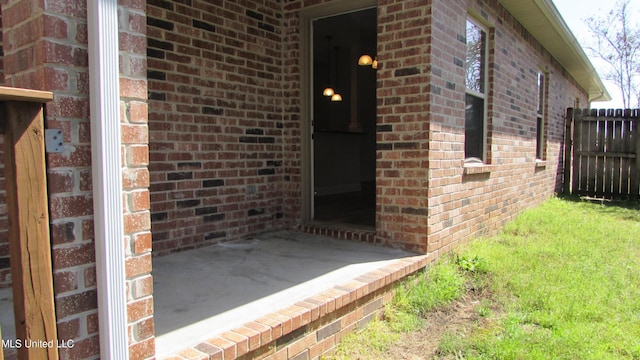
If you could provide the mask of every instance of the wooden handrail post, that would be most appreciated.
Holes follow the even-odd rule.
[[[9,224],[9,239],[16,333],[17,338],[23,345],[18,350],[19,359],[58,359],[57,336],[54,299],[46,175],[43,104],[52,98],[52,94],[46,92],[0,87],[0,100],[3,104],[4,112],[2,119],[4,123],[5,163],[5,170]]]

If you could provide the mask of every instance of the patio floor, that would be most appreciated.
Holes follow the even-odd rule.
[[[14,322],[14,315],[12,298],[13,292],[12,287],[6,288],[0,288],[0,326],[2,335],[4,340],[12,339],[16,338]]]
[[[202,342],[209,338],[286,307],[402,259],[417,256],[404,251],[352,241],[338,240],[329,237],[292,231],[281,231],[265,234],[246,240],[235,241],[155,258],[153,262],[154,290],[154,316],[156,335],[156,352],[159,357]]]
[[[155,344],[157,358],[172,358],[171,355],[196,346],[262,317],[268,318],[280,310],[302,302],[318,304],[331,300],[326,295],[338,292],[355,300],[424,266],[429,262],[428,256],[356,241],[342,240],[295,231],[279,231],[265,234],[249,239],[234,241],[159,257],[153,259]],[[15,338],[13,326],[13,311],[3,311],[12,308],[11,289],[0,289],[0,322],[2,326],[2,335],[5,340]]]

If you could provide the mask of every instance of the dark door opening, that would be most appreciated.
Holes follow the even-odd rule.
[[[313,137],[313,220],[353,226],[375,227],[376,104],[376,66],[358,64],[360,56],[368,55],[375,60],[377,40],[377,12],[376,7],[320,19],[313,21],[313,79],[312,83],[313,119],[312,125]],[[342,99],[337,102],[331,93],[339,94]],[[327,94],[324,90],[329,87],[333,89]]]

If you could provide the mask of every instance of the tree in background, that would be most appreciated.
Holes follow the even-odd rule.
[[[633,14],[629,5],[631,0],[623,0],[617,2],[612,10],[603,15],[592,16],[586,19],[586,23],[594,37],[595,45],[587,48],[593,55],[607,63],[609,69],[602,75],[604,79],[612,81],[618,86],[622,94],[624,108],[630,108],[634,101],[636,106],[640,108],[640,24],[637,20],[640,14]]]

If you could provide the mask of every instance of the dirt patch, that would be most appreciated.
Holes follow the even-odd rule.
[[[480,315],[484,312],[491,312],[493,319],[500,308],[492,299],[490,291],[475,291],[469,290],[464,297],[445,307],[431,312],[424,319],[424,326],[417,330],[403,335],[385,352],[376,356],[377,359],[412,360],[433,359],[438,353],[438,347],[442,338],[446,334],[454,334],[464,337],[486,321],[486,319]],[[447,359],[447,356],[439,356],[438,359]]]

